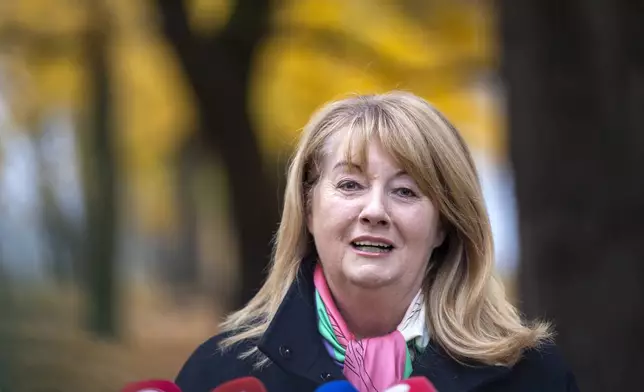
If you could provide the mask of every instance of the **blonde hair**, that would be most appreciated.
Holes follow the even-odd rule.
[[[242,309],[230,315],[220,326],[227,336],[220,345],[223,349],[247,339],[257,339],[265,332],[296,276],[302,259],[311,252],[311,239],[305,220],[310,190],[315,185],[330,136],[343,131],[347,149],[347,160],[355,159],[352,153],[359,152],[359,159],[364,162],[368,142],[375,140],[411,175],[440,212],[447,235],[443,245],[433,252],[423,287],[427,304],[427,324],[433,340],[457,361],[510,366],[517,362],[525,349],[531,348],[550,338],[549,325],[542,322],[524,323],[515,307],[507,300],[503,286],[493,273],[494,251],[490,224],[474,162],[464,141],[456,129],[428,102],[410,93],[396,91],[378,95],[355,96],[329,103],[314,114],[304,129],[299,144],[289,167],[282,218],[277,234],[268,278],[256,296]],[[258,356],[257,366],[269,361],[254,347],[241,357]]]

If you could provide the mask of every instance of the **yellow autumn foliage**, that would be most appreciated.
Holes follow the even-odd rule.
[[[493,15],[490,1],[430,0],[416,12],[407,11],[397,2],[382,0],[275,0],[271,18],[272,32],[258,53],[250,95],[250,106],[261,143],[267,155],[284,154],[290,147],[313,110],[326,101],[351,93],[378,92],[396,88],[411,90],[429,99],[459,126],[472,146],[494,156],[502,155],[504,150],[499,108],[494,97],[481,84],[482,77],[493,71],[496,52],[494,44]],[[0,60],[15,82],[25,87],[11,99],[15,113],[25,112],[17,118],[36,118],[52,107],[66,107],[78,114],[84,113],[91,101],[84,34],[99,21],[104,21],[107,33],[113,111],[119,144],[119,160],[132,194],[137,217],[149,230],[172,226],[174,220],[173,174],[169,169],[178,147],[196,128],[196,109],[192,94],[173,51],[160,30],[155,0],[106,0],[22,0],[3,3],[0,7],[0,40],[7,31],[21,36]],[[201,36],[216,34],[230,16],[234,0],[186,0],[190,26]],[[95,12],[108,12],[98,19]]]

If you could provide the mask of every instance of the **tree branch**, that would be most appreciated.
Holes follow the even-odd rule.
[[[221,86],[222,79],[233,78],[248,79],[248,74],[252,65],[252,58],[257,46],[268,29],[270,5],[271,0],[240,0],[236,2],[230,19],[224,28],[214,35],[206,37],[200,36],[191,32],[184,1],[180,0],[157,0],[165,35],[172,45],[184,70],[197,96],[205,94],[217,94],[217,86]]]
[[[241,59],[249,59],[262,37],[266,35],[269,25],[270,18],[267,16],[270,11],[271,0],[237,0],[235,4],[231,17],[225,28],[220,34],[220,40],[226,43],[229,49],[236,49],[237,55],[241,55]]]
[[[189,26],[187,14],[183,0],[157,0],[158,7],[160,11],[160,15],[162,19],[162,24],[165,35],[174,42],[187,42],[193,40],[193,36]]]
[[[194,35],[190,28],[186,7],[183,0],[157,0],[157,2],[163,32],[175,51],[178,59],[185,70],[191,84],[195,82],[192,78],[196,71],[200,69],[201,56],[203,56],[206,48],[201,39]]]

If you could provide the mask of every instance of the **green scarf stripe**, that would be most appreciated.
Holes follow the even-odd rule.
[[[412,361],[409,348],[410,347],[406,346],[406,353],[405,368],[404,377],[405,379],[410,377],[413,371]]]
[[[332,347],[337,361],[344,363],[346,350],[339,342],[336,337],[325,306],[319,293],[316,289],[316,305],[318,316],[318,330],[325,339]]]
[[[319,293],[316,289],[315,295],[316,308],[318,315],[318,331],[331,346],[334,352],[335,358],[338,362],[344,363],[346,350],[339,342],[336,337],[325,306]],[[410,350],[408,346],[409,342],[406,346],[406,355],[404,377],[405,379],[410,377],[413,371],[412,358]]]

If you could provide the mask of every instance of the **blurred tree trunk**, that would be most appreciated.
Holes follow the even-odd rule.
[[[66,255],[65,242],[64,236],[66,235],[65,228],[64,219],[53,199],[51,187],[42,183],[41,188],[42,200],[43,204],[42,211],[42,217],[45,228],[45,235],[46,247],[49,255],[48,266],[56,284],[63,285],[70,282],[72,275],[72,271]],[[45,178],[40,181],[45,182]]]
[[[508,83],[511,156],[516,176],[516,187],[520,216],[521,260],[520,281],[523,310],[530,316],[544,316],[554,321],[558,334],[557,341],[575,372],[583,392],[641,390],[639,375],[644,366],[644,283],[644,175],[644,3],[606,0],[583,2],[544,0],[503,0],[501,4],[502,49],[504,73]]]
[[[52,142],[55,137],[57,125],[52,125],[52,116],[42,116],[40,131],[33,136],[36,149],[36,156],[39,174],[38,178],[39,194],[41,206],[41,219],[44,230],[44,246],[47,256],[46,262],[55,283],[61,286],[80,282],[80,276],[76,275],[78,260],[83,257],[79,252],[79,230],[72,218],[65,212],[57,197],[57,191],[60,169],[53,160],[59,159],[51,155]]]
[[[165,277],[169,282],[175,294],[175,299],[182,300],[200,291],[199,268],[197,220],[197,208],[194,190],[194,176],[199,157],[199,149],[195,139],[191,137],[180,149],[176,161],[176,196],[178,207],[178,224],[177,243],[165,268]]]
[[[114,338],[117,334],[115,272],[117,214],[116,166],[110,108],[110,87],[109,72],[107,61],[106,24],[97,24],[88,34],[88,52],[90,73],[92,81],[94,111],[90,113],[91,124],[86,135],[85,154],[84,161],[87,215],[84,282],[87,295],[87,317],[90,330],[98,336],[106,338]]]
[[[226,26],[213,37],[204,37],[192,32],[189,26],[184,2],[180,0],[157,0],[162,17],[166,37],[173,46],[197,100],[202,131],[199,136],[205,148],[219,155],[226,169],[234,219],[236,223],[241,265],[241,291],[236,306],[241,306],[253,296],[262,284],[265,270],[271,253],[271,241],[279,219],[278,198],[275,182],[263,166],[261,151],[250,119],[248,98],[252,65],[256,49],[268,30],[270,0],[239,0],[235,2],[231,17]]]
[[[56,200],[55,195],[55,191],[50,176],[51,174],[44,158],[44,147],[42,144],[42,135],[39,135],[36,140],[38,165],[39,169],[39,192],[42,205],[41,213],[41,217],[44,227],[44,234],[45,248],[49,257],[47,265],[55,283],[61,286],[71,282],[73,270],[71,262],[69,245],[70,243],[68,226]]]
[[[9,318],[8,312],[10,311],[11,299],[11,288],[10,284],[11,284],[10,278],[8,274],[5,270],[5,268],[2,251],[2,243],[0,243],[0,315],[1,319],[8,320]]]

